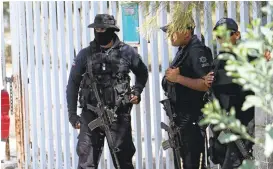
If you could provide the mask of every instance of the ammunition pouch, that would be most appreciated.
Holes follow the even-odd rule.
[[[120,76],[113,79],[108,79],[107,81],[103,81],[106,83],[98,83],[98,91],[101,98],[108,107],[111,108],[115,107],[118,103],[120,106],[119,100],[123,100],[122,104],[126,104],[130,102],[130,85],[129,87],[130,81],[130,77],[124,76]],[[81,89],[79,93],[80,97],[79,102],[80,102],[80,106],[81,108],[86,107],[87,104],[96,105],[97,105],[97,100],[95,96],[95,94],[91,86],[90,80],[88,79],[89,77],[85,75],[83,80],[82,81],[81,85]]]

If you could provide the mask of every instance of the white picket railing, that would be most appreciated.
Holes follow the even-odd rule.
[[[68,120],[65,89],[71,65],[76,54],[83,48],[87,46],[94,37],[93,30],[86,27],[92,22],[97,13],[109,13],[115,16],[121,29],[118,34],[122,40],[122,27],[120,7],[120,3],[113,1],[109,1],[109,10],[107,6],[107,1],[61,2],[12,2],[10,4],[13,74],[17,75],[21,74],[24,111],[24,126],[25,168],[60,169],[77,168],[78,157],[75,150],[77,142],[77,131],[71,127]],[[165,33],[159,30],[151,35],[150,43],[140,36],[139,52],[145,64],[148,65],[149,56],[151,61],[151,69],[149,79],[142,95],[142,102],[133,108],[132,115],[133,136],[136,149],[134,160],[136,169],[165,169],[173,169],[173,161],[172,150],[162,152],[161,141],[168,138],[167,134],[160,127],[160,121],[169,121],[159,102],[165,97],[161,88],[162,73],[169,67],[169,54],[172,59],[177,49],[176,47],[171,47],[167,42]],[[215,23],[212,19],[212,2],[204,2],[204,13],[201,17],[201,11],[194,9],[193,14],[196,25],[195,33],[199,36],[204,31],[205,43],[213,50],[212,37],[212,28]],[[229,17],[236,18],[236,7],[240,7],[240,31],[246,31],[246,25],[249,21],[249,2],[228,2],[227,8]],[[113,169],[113,163],[106,143],[105,148],[100,162],[99,169]],[[252,18],[261,17],[260,2],[252,2]],[[159,21],[162,26],[166,24],[169,14],[163,5],[159,15]],[[216,2],[216,16],[217,20],[225,15],[223,2]],[[141,26],[145,18],[141,5],[139,11],[139,22]],[[158,65],[163,65],[160,73]],[[157,15],[152,10],[151,15]],[[269,16],[268,22],[273,19]]]

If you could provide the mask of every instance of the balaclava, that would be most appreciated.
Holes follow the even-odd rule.
[[[106,31],[104,32],[97,32],[94,30],[95,39],[99,45],[105,46],[106,45],[110,43],[113,38],[115,33],[114,34],[114,29],[106,29]]]

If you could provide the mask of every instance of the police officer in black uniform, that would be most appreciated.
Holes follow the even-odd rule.
[[[204,168],[204,156],[205,158],[204,149],[204,141],[205,133],[203,129],[197,124],[202,114],[201,110],[204,106],[203,95],[208,89],[204,82],[203,78],[210,70],[211,63],[213,58],[212,57],[211,50],[204,45],[194,34],[194,21],[191,19],[183,30],[177,31],[170,35],[172,45],[180,47],[169,68],[167,69],[162,81],[162,86],[165,92],[167,92],[173,104],[176,115],[175,122],[180,128],[180,131],[182,136],[180,154],[182,156],[183,166],[184,169],[195,169]],[[168,29],[169,25],[160,28],[165,32],[169,32]],[[168,87],[173,84],[173,88]]]
[[[253,91],[243,91],[242,86],[232,82],[232,78],[226,75],[225,65],[227,61],[218,59],[219,54],[228,53],[236,57],[240,57],[232,53],[230,49],[221,49],[218,55],[215,59],[213,63],[213,67],[214,71],[210,72],[205,78],[205,83],[209,86],[207,87],[212,87],[213,95],[218,99],[220,104],[222,108],[229,112],[230,108],[234,107],[236,111],[236,118],[240,120],[243,125],[247,126],[247,130],[250,135],[254,135],[254,106],[243,112],[241,109],[247,95],[254,95]],[[226,144],[220,144],[219,140],[217,139],[220,133],[221,132],[214,132],[214,137],[210,138],[210,146],[209,150],[212,161],[216,164],[220,164],[223,169],[229,169],[238,168],[246,157],[244,157],[241,150],[239,150],[238,145],[233,142]],[[222,18],[215,24],[214,31],[220,26],[226,25],[226,29],[230,31],[230,38],[226,40],[228,40],[232,45],[236,45],[236,44],[240,38],[240,34],[237,23],[231,18]],[[252,156],[252,148],[253,144],[249,141],[245,140],[239,140],[243,142],[239,147],[249,154],[249,156]],[[218,42],[223,43],[225,40],[221,37],[217,37]],[[253,60],[253,57],[249,56],[249,61]]]
[[[121,104],[116,111],[117,119],[110,129],[113,138],[120,169],[133,169],[132,158],[135,152],[135,148],[133,143],[131,129],[131,119],[130,112],[133,104],[138,104],[141,100],[140,96],[147,81],[148,75],[148,70],[146,66],[142,61],[140,56],[134,48],[120,41],[115,32],[121,30],[116,26],[116,22],[113,16],[106,14],[98,14],[95,18],[94,22],[87,27],[94,28],[95,39],[91,41],[89,46],[81,50],[75,59],[71,69],[67,87],[67,99],[69,118],[71,124],[75,129],[80,129],[80,133],[78,137],[77,152],[79,159],[78,169],[96,169],[98,165],[104,143],[105,134],[103,130],[98,127],[92,131],[88,128],[88,124],[92,121],[97,118],[96,113],[88,109],[86,105],[88,104],[96,106],[97,101],[89,77],[90,73],[88,67],[89,65],[98,84],[97,85],[100,97],[111,110],[114,106],[119,95],[124,95],[124,100],[128,99]],[[135,88],[130,93],[130,78],[129,74],[131,70],[136,76]],[[81,117],[77,115],[77,104],[79,88],[80,88],[80,102],[82,109]],[[116,168],[118,167],[114,159],[113,160]]]

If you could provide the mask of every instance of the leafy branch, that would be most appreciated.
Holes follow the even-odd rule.
[[[247,96],[242,108],[243,111],[253,106],[259,108],[268,114],[273,114],[273,66],[272,61],[267,61],[264,56],[266,50],[272,53],[273,45],[273,31],[272,29],[273,23],[270,23],[264,26],[260,26],[261,20],[259,19],[253,21],[245,33],[243,33],[241,41],[235,46],[229,43],[230,34],[225,27],[221,27],[218,31],[214,32],[214,36],[221,36],[224,42],[222,45],[223,49],[227,51],[232,52],[238,57],[236,58],[230,54],[219,55],[219,58],[227,61],[227,64],[225,68],[228,72],[227,75],[233,77],[233,82],[242,86],[244,90],[252,90],[256,94]],[[220,138],[223,143],[234,141],[237,139],[246,139],[252,141],[257,145],[264,148],[264,156],[269,157],[273,152],[273,123],[266,126],[264,133],[264,140],[250,136],[246,131],[246,127],[235,117],[235,111],[233,108],[228,112],[222,110],[217,100],[214,100],[204,106],[203,113],[205,114],[205,118],[201,123],[202,125],[207,124],[211,124],[215,125],[214,130],[216,131],[230,129],[234,134],[229,133],[226,137]],[[242,169],[251,168],[255,168],[258,164],[253,161],[245,160],[240,168]],[[273,4],[271,1],[270,6],[266,6],[266,10],[273,11]],[[250,61],[249,58],[253,58]]]

